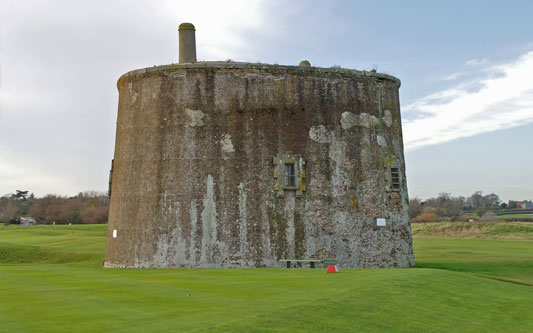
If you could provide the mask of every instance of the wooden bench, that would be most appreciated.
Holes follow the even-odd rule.
[[[325,258],[324,257],[323,262],[325,266],[336,265],[337,263],[336,258]]]
[[[279,260],[279,262],[286,262],[287,268],[291,268],[291,262],[309,262],[311,268],[315,268],[315,263],[319,263],[323,261],[322,260],[310,259],[303,260],[289,259],[281,259],[283,260]]]

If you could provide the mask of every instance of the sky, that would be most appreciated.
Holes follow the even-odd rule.
[[[533,35],[533,1],[369,1],[314,1],[292,0],[192,1],[120,0],[64,1],[0,0],[0,196],[22,188],[41,196],[48,194],[74,195],[87,190],[106,191],[111,160],[113,156],[118,98],[116,83],[121,75],[134,69],[176,63],[178,58],[178,24],[190,21],[196,26],[197,60],[228,60],[294,65],[305,58],[318,67],[338,66],[362,70],[375,70],[401,78],[400,98],[409,196],[424,199],[446,192],[456,196],[468,196],[476,191],[499,194],[502,200],[533,198]]]

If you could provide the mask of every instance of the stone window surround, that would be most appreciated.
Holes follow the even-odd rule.
[[[386,186],[386,191],[389,192],[394,192],[398,193],[401,192],[402,182],[403,181],[402,176],[400,165],[398,163],[394,163],[388,167],[386,167],[386,175],[387,179]]]
[[[274,169],[273,174],[275,181],[274,188],[278,197],[285,197],[285,191],[296,191],[296,197],[302,197],[306,187],[304,184],[304,179],[306,176],[304,167],[305,163],[304,159],[298,154],[294,154],[290,151],[285,153],[279,153],[273,160]],[[289,186],[287,183],[286,165],[290,164],[294,164],[294,186]]]

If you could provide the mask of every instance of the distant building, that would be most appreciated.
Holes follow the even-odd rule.
[[[508,208],[528,209],[533,209],[533,201],[529,200],[518,201],[510,200],[508,206]]]

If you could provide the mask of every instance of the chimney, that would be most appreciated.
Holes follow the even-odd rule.
[[[195,28],[193,24],[189,23],[183,23],[179,25],[179,63],[191,63],[196,62],[196,56],[195,33]]]

